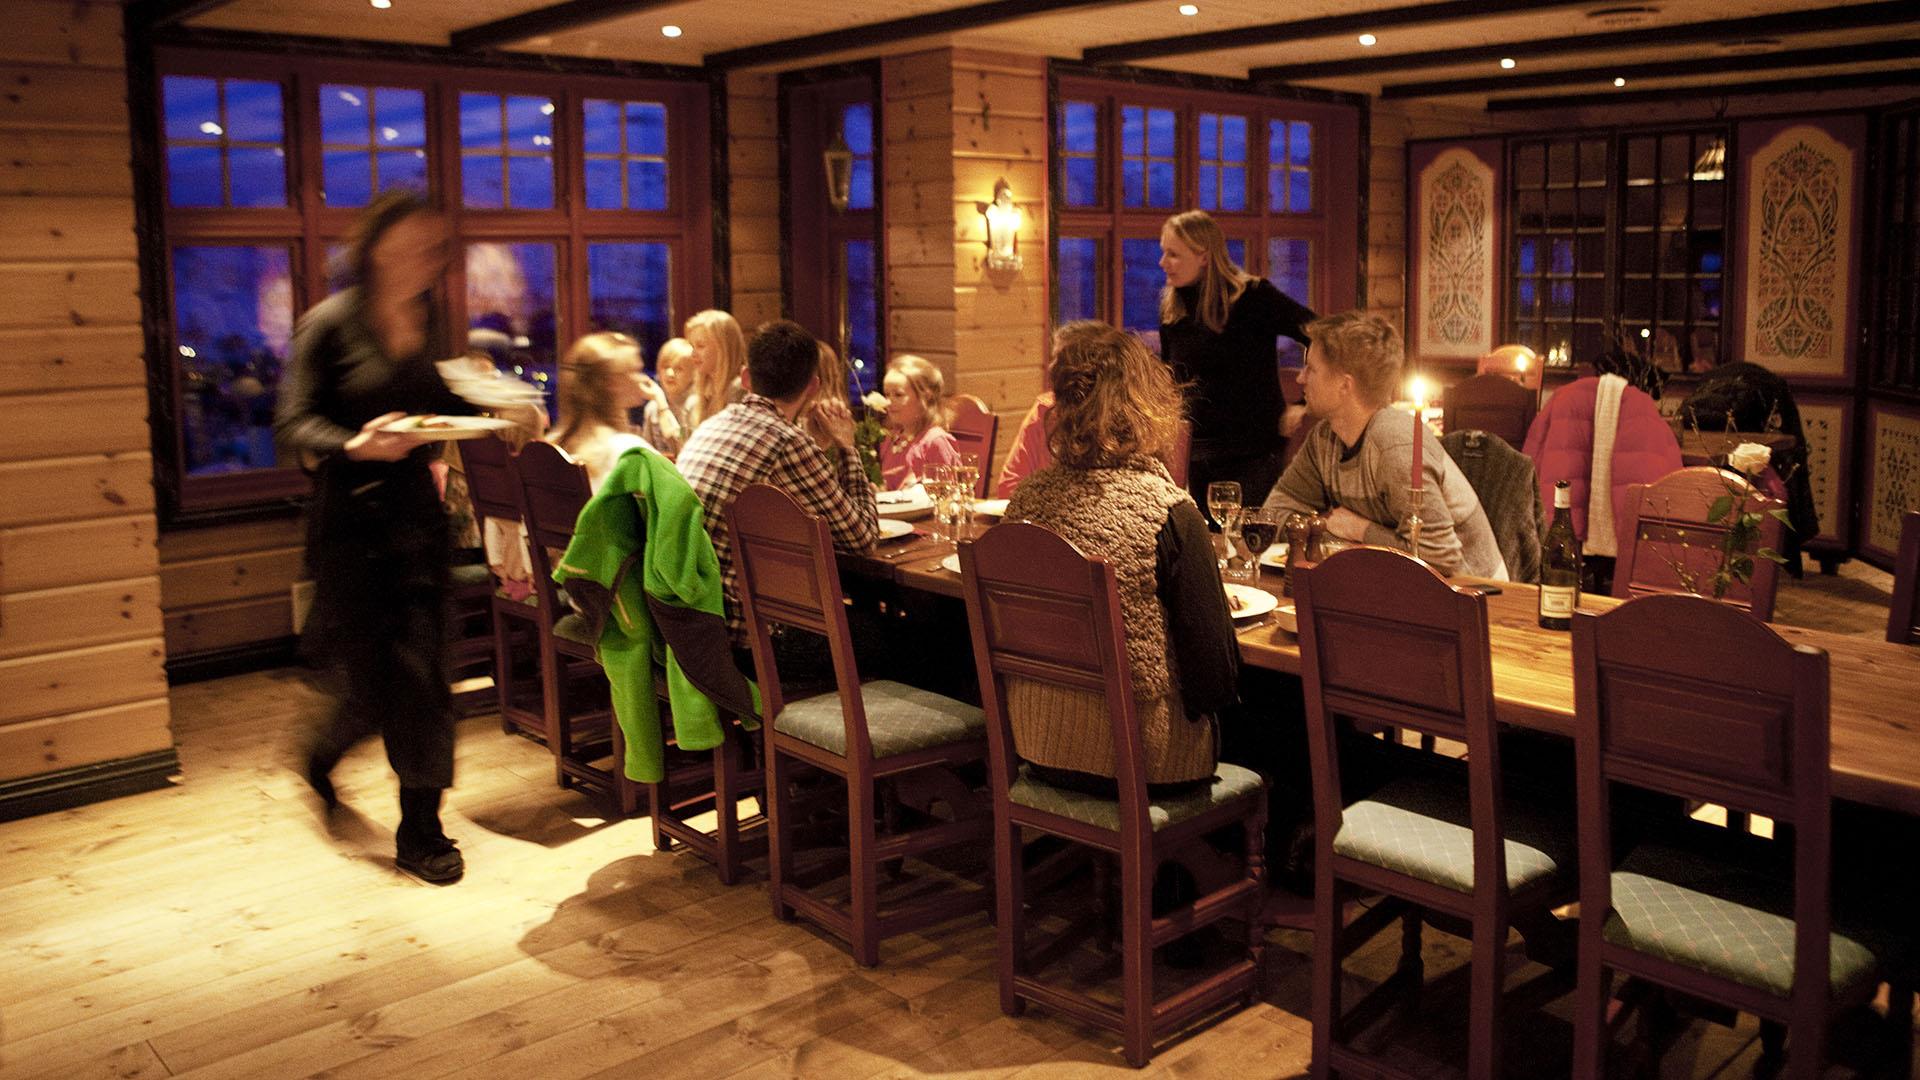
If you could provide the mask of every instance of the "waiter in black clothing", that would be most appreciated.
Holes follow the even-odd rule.
[[[1241,483],[1243,505],[1259,506],[1279,476],[1284,445],[1280,424],[1285,406],[1279,380],[1277,339],[1283,335],[1307,345],[1304,327],[1316,317],[1312,311],[1264,279],[1252,276],[1229,259],[1224,235],[1207,212],[1194,210],[1171,216],[1162,228],[1160,266],[1168,279],[1161,298],[1160,350],[1185,390],[1193,437],[1187,487],[1202,508],[1207,487],[1212,481],[1231,480]]]

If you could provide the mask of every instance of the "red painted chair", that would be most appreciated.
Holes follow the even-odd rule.
[[[1887,631],[1887,641],[1903,644],[1920,644],[1920,511],[1908,511],[1904,516],[1899,550],[1894,570],[1894,584]]]
[[[1146,1065],[1154,1040],[1236,1000],[1250,1002],[1257,997],[1265,945],[1259,921],[1264,879],[1265,782],[1250,770],[1222,763],[1209,790],[1168,798],[1149,797],[1114,569],[1104,561],[1086,557],[1060,536],[1031,523],[1007,523],[961,547],[962,578],[988,726],[994,817],[1001,1006],[1008,1015],[1019,1015],[1029,1000],[1122,1033],[1126,1060],[1136,1067]],[[1048,833],[1112,856],[1120,865],[1123,1006],[1119,1009],[1078,991],[1036,978],[1026,945],[1024,831]],[[1111,708],[1117,800],[1059,788],[1035,778],[1020,766],[1006,703],[1008,677],[1104,695]],[[1155,918],[1150,904],[1158,865],[1208,834],[1238,824],[1245,828],[1245,874],[1171,912]],[[1223,918],[1247,921],[1249,954],[1174,998],[1160,1000],[1153,992],[1153,949]]]
[[[1623,598],[1655,594],[1690,593],[1676,567],[1703,578],[1711,574],[1720,561],[1719,545],[1728,532],[1727,524],[1710,521],[1717,501],[1736,495],[1746,498],[1749,510],[1763,514],[1756,549],[1780,550],[1784,526],[1771,512],[1785,508],[1736,475],[1709,467],[1689,467],[1674,471],[1652,484],[1634,484],[1629,487],[1630,518],[1617,524],[1619,547],[1613,582],[1613,596]],[[1747,583],[1732,582],[1722,601],[1747,610],[1763,621],[1771,620],[1777,587],[1779,566],[1754,554],[1752,576]]]
[[[1394,549],[1354,548],[1334,555],[1297,575],[1295,591],[1314,789],[1316,862],[1312,1075],[1396,1075],[1349,1043],[1349,1018],[1371,1012],[1372,995],[1349,1012],[1341,1007],[1342,959],[1400,912],[1407,918],[1401,968],[1373,994],[1420,987],[1423,977],[1418,947],[1423,911],[1467,922],[1472,936],[1467,1076],[1500,1077],[1503,1036],[1505,946],[1511,925],[1551,925],[1549,912],[1574,891],[1574,837],[1560,829],[1553,812],[1504,795],[1496,730],[1485,596],[1471,589],[1452,587],[1425,565]],[[1406,729],[1465,743],[1465,766],[1441,763],[1433,771],[1393,778],[1364,798],[1348,802],[1342,784],[1341,753],[1370,743],[1340,738],[1344,727]],[[1344,916],[1348,901],[1371,891],[1400,901],[1382,902],[1349,926]]]
[[[876,966],[881,940],[987,908],[991,895],[985,890],[940,890],[883,912],[877,890],[881,864],[950,847],[979,844],[988,835],[989,819],[975,807],[971,791],[950,770],[986,757],[984,718],[980,708],[893,681],[860,681],[834,550],[826,523],[777,488],[756,483],[738,495],[727,516],[762,701],[765,747],[770,886],[775,916],[785,922],[799,913],[848,943],[857,963]],[[847,786],[851,896],[844,906],[816,896],[795,879],[795,820],[790,786],[796,765],[806,765],[841,778]],[[823,635],[829,646],[838,692],[788,702],[773,651],[772,632],[775,625]],[[875,785],[908,778],[934,786],[953,817],[916,829],[879,835]]]
[[[982,399],[972,395],[954,395],[949,433],[953,436],[961,454],[974,457],[978,461],[980,472],[975,494],[975,498],[986,498],[991,484],[995,446],[997,438],[998,418],[986,405]]]
[[[544,743],[547,737],[544,704],[544,686],[533,686],[534,700],[529,702],[515,670],[516,642],[537,643],[542,623],[537,598],[530,594],[523,600],[510,598],[504,591],[505,583],[494,578],[489,569],[492,622],[493,675],[503,730],[525,734]],[[517,478],[513,472],[512,455],[505,442],[497,439],[484,439],[467,441],[459,450],[478,529],[484,539],[487,520],[519,525],[522,519]]]
[[[1515,447],[1523,446],[1537,408],[1537,394],[1502,374],[1481,374],[1461,381],[1445,390],[1444,428],[1448,432],[1459,430],[1482,430],[1496,435]]]

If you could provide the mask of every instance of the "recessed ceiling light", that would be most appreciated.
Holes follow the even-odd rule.
[[[1178,10],[1181,15],[1190,17],[1195,16],[1199,13],[1199,9],[1196,5],[1190,3],[1180,5]]]
[[[1371,47],[1377,43],[1377,39],[1375,35],[1370,33],[1364,33],[1358,36],[1358,41],[1362,46]]]
[[[369,0],[372,7],[383,10],[391,8],[392,4],[392,0]]]
[[[1500,68],[1509,70],[1515,68],[1517,62],[1512,58],[1502,58],[1499,62]]]
[[[669,24],[661,26],[661,33],[668,38],[678,38],[683,34],[682,28],[676,25]]]
[[[1617,77],[1613,80],[1613,84],[1616,88],[1625,86],[1627,80],[1623,77]]]

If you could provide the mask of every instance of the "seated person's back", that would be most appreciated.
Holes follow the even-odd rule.
[[[1299,377],[1309,412],[1318,422],[1267,498],[1265,506],[1283,511],[1326,513],[1329,531],[1344,541],[1409,549],[1415,421],[1412,415],[1389,407],[1403,370],[1402,342],[1391,324],[1376,314],[1355,311],[1318,319],[1306,328],[1312,342]],[[1419,514],[1423,523],[1417,555],[1443,574],[1505,579],[1508,575],[1496,537],[1472,487],[1426,425],[1419,424],[1423,460]]]
[[[1041,524],[1073,542],[1083,553],[1109,561],[1116,571],[1138,712],[1145,769],[1149,785],[1180,785],[1209,781],[1216,767],[1215,714],[1236,697],[1238,652],[1205,521],[1183,487],[1173,482],[1159,456],[1173,439],[1181,404],[1167,367],[1130,336],[1104,324],[1083,322],[1064,327],[1055,338],[1055,402],[1050,426],[1055,464],[1030,474],[1012,496],[1007,518]],[[1012,676],[1007,681],[1009,715],[1018,754],[1053,783],[1093,790],[1111,789],[1115,768],[1108,706],[1101,694],[1038,685]]]

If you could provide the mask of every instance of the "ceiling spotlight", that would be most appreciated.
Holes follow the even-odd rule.
[[[1500,68],[1510,70],[1516,67],[1516,61],[1512,58],[1502,58],[1499,62]]]
[[[1363,33],[1358,36],[1358,43],[1365,47],[1371,47],[1377,43],[1377,39],[1375,35],[1371,33]]]
[[[1178,10],[1181,15],[1190,17],[1195,16],[1199,13],[1199,9],[1196,5],[1190,3],[1180,5]]]
[[[1616,77],[1613,81],[1613,85],[1617,88],[1626,86],[1626,79],[1623,77]]]
[[[661,33],[668,38],[679,38],[683,32],[680,26],[669,24],[661,26]]]
[[[369,0],[372,7],[383,10],[391,8],[392,4],[392,0]]]

